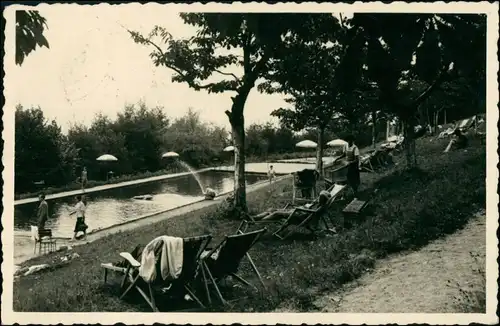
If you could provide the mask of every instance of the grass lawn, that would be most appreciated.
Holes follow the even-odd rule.
[[[434,239],[455,231],[465,225],[474,212],[485,205],[486,156],[484,147],[473,141],[467,151],[441,153],[447,144],[446,140],[439,141],[426,138],[418,141],[419,169],[405,172],[403,156],[396,158],[397,165],[391,169],[377,174],[362,174],[362,196],[373,196],[373,226],[370,234],[367,221],[361,221],[336,235],[313,239],[306,233],[299,233],[287,241],[281,242],[267,235],[250,251],[252,257],[266,281],[268,289],[264,294],[233,287],[221,288],[226,298],[244,297],[225,309],[231,311],[270,311],[285,307],[306,311],[314,309],[312,303],[317,296],[356,278],[373,266],[375,260],[397,251],[416,249]],[[132,300],[119,300],[117,293],[119,287],[118,278],[104,286],[100,262],[117,262],[119,252],[131,250],[138,244],[145,244],[158,235],[189,236],[211,233],[214,237],[214,245],[220,241],[225,234],[234,234],[239,223],[224,216],[224,207],[212,207],[127,232],[116,234],[73,249],[81,256],[67,266],[48,272],[22,277],[16,280],[14,286],[14,311],[60,311],[65,312],[98,311],[149,311],[148,306]],[[253,212],[259,212],[270,207],[282,207],[291,197],[291,185],[288,179],[267,189],[250,193],[248,197],[249,209]],[[35,258],[23,264],[24,266],[51,261],[58,253]],[[330,213],[333,220],[337,220],[345,203],[338,203]],[[248,264],[244,261],[240,268],[243,275],[254,281]],[[222,307],[213,307],[219,312]]]

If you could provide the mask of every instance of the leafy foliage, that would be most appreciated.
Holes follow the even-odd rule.
[[[445,81],[454,79],[460,76],[479,76],[484,73],[485,57],[485,17],[481,15],[415,14],[355,14],[352,20],[353,27],[361,29],[366,41],[357,51],[367,51],[367,75],[369,79],[375,82],[380,90],[380,98],[387,104],[387,108],[401,117],[412,117],[419,105],[435,90]],[[425,83],[427,87],[420,92],[413,92],[412,86],[417,80]]]
[[[480,81],[472,86],[481,91],[484,78],[486,21],[484,15],[417,14],[386,14],[356,13],[351,21],[353,28],[359,30],[365,41],[359,43],[357,50],[359,54],[366,53],[366,80],[375,82],[379,91],[379,98],[386,113],[397,115],[405,124],[405,147],[407,151],[407,163],[409,167],[416,165],[416,159],[413,132],[413,126],[417,122],[420,106],[445,83],[461,78],[473,78]],[[360,77],[359,84],[363,84]],[[467,34],[467,38],[461,37]]]
[[[62,134],[60,128],[54,120],[50,122],[44,117],[43,112],[40,108],[34,108],[27,110],[23,110],[22,106],[17,106],[15,114],[15,178],[16,190],[25,191],[33,187],[35,182],[43,180],[49,183],[57,183],[60,176],[69,174],[74,165],[74,161],[76,157],[77,151]]]
[[[16,64],[21,65],[26,57],[38,47],[36,46],[49,48],[48,42],[43,34],[46,27],[47,29],[46,19],[40,15],[37,11],[25,10],[17,10],[16,13]]]

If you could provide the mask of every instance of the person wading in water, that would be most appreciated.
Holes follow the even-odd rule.
[[[86,231],[88,227],[85,222],[85,214],[86,206],[84,202],[86,200],[82,199],[81,195],[77,195],[76,198],[77,203],[74,208],[74,210],[69,214],[71,215],[76,214],[77,219],[74,230],[74,234],[72,240],[73,241],[75,241],[77,236],[78,232],[83,232],[83,236],[82,239],[86,237]]]
[[[354,192],[354,196],[357,196],[358,189],[360,184],[360,180],[359,157],[360,155],[358,147],[354,143],[354,136],[350,135],[346,140],[348,142],[348,146],[346,150],[346,157],[348,164],[347,178],[347,182]]]

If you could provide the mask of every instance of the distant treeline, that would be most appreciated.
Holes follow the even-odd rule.
[[[55,121],[48,121],[40,107],[26,109],[19,105],[16,109],[15,120],[15,193],[21,193],[37,191],[37,183],[44,182],[44,187],[58,187],[74,182],[80,176],[83,167],[87,168],[89,180],[105,180],[107,172],[112,170],[115,176],[152,172],[173,169],[175,164],[171,158],[162,158],[162,154],[169,151],[177,152],[182,160],[196,168],[232,162],[232,153],[222,151],[225,147],[231,145],[231,135],[226,129],[200,120],[199,114],[191,109],[183,118],[170,119],[161,107],[149,108],[143,103],[127,106],[113,119],[101,114],[96,115],[90,126],[75,124],[70,126],[67,135],[62,133],[61,128]],[[272,155],[297,152],[295,145],[299,140],[308,139],[315,140],[316,134],[312,131],[298,136],[292,130],[269,123],[264,125],[253,124],[247,128],[246,151],[249,158],[266,160]],[[96,158],[104,154],[110,154],[118,158],[118,162],[97,162]]]

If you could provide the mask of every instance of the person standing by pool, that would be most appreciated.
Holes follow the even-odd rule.
[[[37,211],[37,224],[39,232],[44,230],[45,228],[45,224],[48,219],[48,204],[45,199],[45,195],[46,194],[42,193],[39,196],[39,205]]]
[[[273,168],[273,165],[270,165],[268,172],[268,175],[269,183],[272,183],[273,179],[274,181],[275,176],[275,172]]]
[[[77,195],[76,198],[77,203],[74,208],[74,211],[71,212],[70,215],[76,214],[77,219],[74,230],[74,235],[72,239],[73,241],[76,240],[76,235],[77,237],[78,232],[83,232],[83,238],[87,237],[86,236],[86,231],[88,227],[85,222],[85,217],[86,205],[84,204],[84,200],[81,195]]]
[[[353,190],[355,196],[356,196],[360,183],[360,179],[359,158],[360,154],[357,146],[354,142],[354,136],[349,135],[346,140],[348,144],[346,151],[346,158],[348,163],[347,172],[347,181],[349,185]]]
[[[88,179],[87,178],[87,171],[86,167],[83,167],[83,169],[81,175],[81,180],[82,190],[86,187]]]

